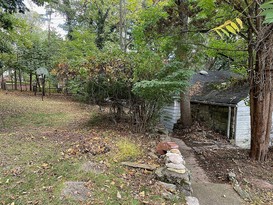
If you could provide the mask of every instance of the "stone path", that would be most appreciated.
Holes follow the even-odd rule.
[[[192,179],[193,196],[198,198],[200,205],[241,205],[245,203],[233,189],[231,185],[225,184],[211,183],[204,170],[199,166],[194,154],[194,151],[189,147],[181,140],[176,138],[170,138],[170,141],[176,142],[179,146],[180,151],[184,157],[186,162],[187,168],[191,171],[192,177],[191,181]]]

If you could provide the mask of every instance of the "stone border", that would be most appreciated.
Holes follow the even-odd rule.
[[[193,192],[191,184],[191,176],[190,171],[186,168],[186,164],[184,159],[181,153],[178,148],[180,147],[174,142],[161,142],[157,145],[156,149],[157,153],[161,155],[164,155],[165,159],[165,163],[164,167],[162,167],[158,168],[155,172],[156,176],[160,181],[171,184],[175,185],[177,190],[185,194],[186,198],[187,205],[199,205],[199,202],[197,198],[191,196]]]

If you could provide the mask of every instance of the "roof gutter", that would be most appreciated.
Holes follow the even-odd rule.
[[[191,100],[191,103],[196,103],[203,104],[214,105],[226,107],[236,107],[236,104],[221,103],[213,102],[205,101]]]

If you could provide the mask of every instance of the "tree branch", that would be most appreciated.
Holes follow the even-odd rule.
[[[210,47],[206,45],[199,43],[187,43],[185,44],[194,45],[201,46],[207,49],[215,50],[230,51],[236,51],[234,52],[238,51],[242,52],[246,52],[249,50],[245,49],[232,49],[220,48]]]

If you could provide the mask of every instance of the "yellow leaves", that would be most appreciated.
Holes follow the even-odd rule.
[[[236,23],[230,20],[227,21],[223,24],[219,26],[212,29],[214,31],[222,38],[223,38],[223,35],[221,34],[225,34],[228,37],[230,37],[230,33],[234,34],[236,35],[243,27],[243,22],[240,20],[242,19],[236,18]]]
[[[240,25],[241,29],[243,28],[243,22],[240,20],[242,19],[236,18],[236,22]]]
[[[40,166],[44,169],[48,169],[49,168],[49,164],[45,163],[44,163]]]
[[[234,28],[232,26],[228,25],[227,24],[226,29],[231,33],[236,34],[236,32]]]
[[[233,22],[231,22],[231,26],[238,32],[240,32],[240,30],[238,26],[236,26],[238,25]],[[239,25],[240,25],[240,24],[239,23]]]

